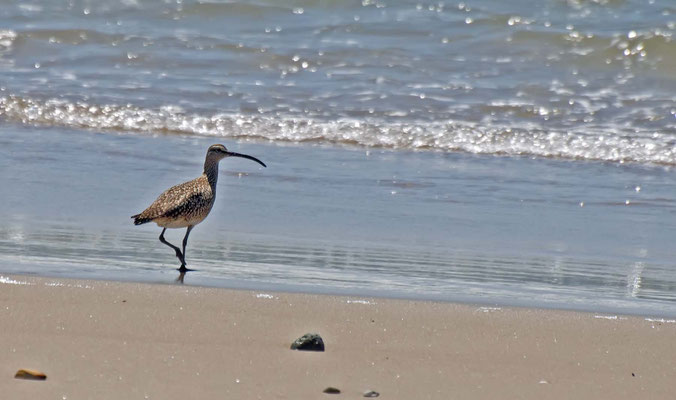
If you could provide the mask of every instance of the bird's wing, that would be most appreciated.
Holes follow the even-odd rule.
[[[161,194],[158,197],[152,204],[139,215],[140,218],[150,220],[161,217],[170,217],[178,213],[195,200],[195,197],[200,195],[197,189],[197,181],[193,180],[172,187]]]

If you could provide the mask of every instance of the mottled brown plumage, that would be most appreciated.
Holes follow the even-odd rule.
[[[225,157],[241,157],[255,161],[265,167],[264,163],[254,157],[229,151],[221,144],[209,146],[204,165],[204,171],[202,175],[195,179],[172,187],[161,194],[149,207],[139,214],[132,216],[135,226],[149,222],[154,222],[159,226],[164,228],[159,238],[160,241],[174,249],[181,263],[179,270],[186,271],[185,262],[185,252],[188,236],[193,227],[201,222],[207,217],[213,206],[215,199],[218,176],[218,162]],[[187,228],[186,234],[183,241],[183,251],[171,244],[164,239],[164,233],[167,228]]]
[[[133,217],[136,225],[152,221],[165,228],[181,228],[196,225],[206,218],[214,203],[216,186],[215,182],[210,184],[206,174],[195,179],[172,187],[164,192],[145,210],[141,213]]]

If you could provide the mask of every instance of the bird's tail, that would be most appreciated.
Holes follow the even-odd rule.
[[[153,221],[152,220],[151,218],[141,217],[141,214],[137,214],[130,217],[134,219],[134,224],[137,225],[143,224],[149,222]]]

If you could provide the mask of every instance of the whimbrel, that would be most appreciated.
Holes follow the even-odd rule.
[[[161,194],[149,207],[139,214],[133,215],[134,224],[138,225],[150,222],[154,222],[163,229],[159,237],[160,241],[173,249],[181,263],[180,272],[188,271],[185,260],[185,253],[188,237],[193,227],[203,221],[211,210],[215,200],[219,161],[227,157],[238,157],[250,159],[265,167],[264,163],[256,158],[251,156],[228,151],[222,144],[216,144],[209,147],[206,156],[203,175],[195,179],[172,187]],[[187,228],[182,244],[182,250],[165,240],[164,235],[167,228]]]

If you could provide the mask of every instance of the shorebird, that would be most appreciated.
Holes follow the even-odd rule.
[[[218,163],[225,157],[239,157],[252,160],[266,167],[263,162],[252,156],[228,151],[222,144],[213,144],[207,151],[203,174],[197,178],[172,187],[164,192],[147,208],[142,213],[131,216],[135,225],[154,222],[163,229],[159,237],[160,241],[173,249],[181,263],[180,272],[190,271],[186,266],[185,253],[188,237],[192,229],[206,218],[211,210],[215,200],[218,175]],[[164,233],[169,228],[187,228],[182,244],[182,250],[165,240]]]

